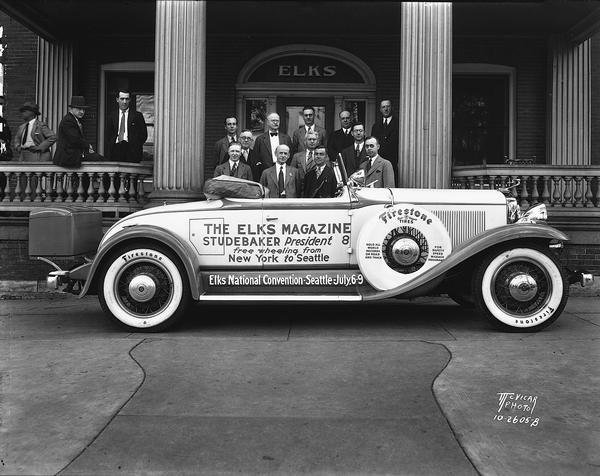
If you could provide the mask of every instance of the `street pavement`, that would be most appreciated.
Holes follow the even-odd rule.
[[[571,297],[563,315],[550,327],[539,333],[514,334],[496,331],[474,313],[442,297],[360,304],[194,305],[181,325],[169,332],[157,334],[125,333],[103,315],[96,298],[39,293],[34,299],[0,299],[0,475],[148,475],[304,474],[321,475],[600,475],[600,345],[600,297]]]

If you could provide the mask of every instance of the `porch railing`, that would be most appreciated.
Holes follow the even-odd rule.
[[[147,165],[129,164],[114,162],[84,162],[82,167],[75,169],[58,167],[49,162],[0,162],[0,212],[25,211],[51,204],[86,204],[102,210],[105,214],[114,213],[115,217],[141,209],[147,200],[148,184],[152,178],[152,167]]]
[[[452,173],[452,188],[467,189],[495,189],[512,185],[511,193],[518,201],[521,207],[525,209],[538,203],[544,203],[550,208],[557,209],[581,208],[596,212],[600,205],[600,166],[568,166],[536,165],[503,165],[491,166],[462,166],[454,167]]]

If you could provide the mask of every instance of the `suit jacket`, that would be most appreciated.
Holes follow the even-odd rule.
[[[392,116],[389,124],[384,126],[382,117],[372,126],[371,135],[377,138],[380,144],[379,154],[392,163],[392,164],[396,172],[399,153],[398,151],[399,143],[399,125],[396,117]]]
[[[240,158],[240,162],[244,163],[250,167],[252,171],[253,178],[251,180],[259,182],[263,169],[262,166],[262,162],[257,159],[257,156],[253,149],[249,149],[248,157],[246,161],[243,154]],[[229,156],[228,151],[223,159],[223,163],[227,163],[229,160]]]
[[[303,197],[308,198],[329,198],[334,197],[337,190],[337,181],[333,169],[327,163],[318,179],[316,173],[316,168],[313,169],[306,174],[304,181]]]
[[[377,155],[369,171],[366,171],[368,162],[367,161],[363,162],[360,166],[361,169],[365,170],[365,183],[367,186],[371,183],[375,182],[373,185],[374,188],[394,188],[395,184],[394,173],[392,165],[389,161],[383,158],[379,155]]]
[[[367,160],[366,149],[363,141],[363,146],[359,155],[358,159],[355,158],[355,147],[353,141],[352,145],[346,148],[342,152],[342,156],[348,177],[353,173],[359,170],[361,163]]]
[[[79,167],[84,154],[89,150],[90,144],[85,139],[83,131],[83,124],[79,127],[77,118],[70,112],[64,116],[59,125],[58,132],[58,136],[56,144],[56,150],[53,159],[55,165],[66,167]]]
[[[305,140],[306,130],[305,126],[302,126],[293,132],[292,143],[293,143],[292,150],[292,155],[298,152],[305,150]],[[327,134],[326,130],[322,127],[315,124],[314,129],[319,135],[319,141],[318,145],[327,145]]]
[[[327,141],[327,148],[329,159],[334,162],[338,160],[338,155],[347,147],[348,147],[354,143],[354,138],[351,133],[347,134],[344,133],[343,129],[338,129],[331,134]]]
[[[297,198],[301,196],[301,183],[298,169],[287,165],[286,168],[285,186],[286,198]],[[260,179],[260,183],[269,189],[269,198],[279,198],[278,179],[278,164],[277,164],[263,171]]]
[[[147,127],[142,113],[135,111],[130,108],[127,119],[127,128],[129,151],[126,162],[135,162],[139,163],[143,158],[143,145],[146,141],[148,136],[147,131]],[[108,137],[110,142],[110,151],[114,146],[118,137],[119,125],[119,109],[115,112],[112,112],[109,119]]]
[[[38,151],[28,151],[32,154],[37,154],[39,161],[52,161],[51,146],[57,141],[56,134],[42,121],[36,118],[31,129],[31,136],[34,143],[40,150]],[[18,127],[16,135],[12,146],[19,156],[21,154],[22,141],[27,123],[23,123]]]
[[[256,137],[253,150],[255,152],[257,163],[260,162],[261,172],[261,177],[263,171],[268,169],[274,165],[272,153],[269,133],[268,131]],[[290,147],[290,154],[292,147],[292,139],[286,133],[279,132],[279,143]]]
[[[250,166],[240,160],[238,163],[238,167],[236,171],[235,177],[243,179],[252,181],[253,179],[252,171]],[[225,162],[225,163],[217,165],[214,172],[214,177],[217,177],[221,175],[225,175],[229,176],[231,171],[229,161]]]
[[[222,164],[228,160],[228,150],[230,141],[228,135],[227,135],[215,142],[215,152],[216,164]],[[237,137],[239,142],[239,137],[236,133],[236,139]]]

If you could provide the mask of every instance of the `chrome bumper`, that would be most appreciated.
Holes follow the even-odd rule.
[[[59,269],[49,273],[46,280],[48,290],[57,291],[76,294],[80,293],[87,278],[91,263],[89,262],[81,265],[71,270],[63,270]]]
[[[570,284],[575,284],[580,283],[581,287],[585,287],[593,285],[594,281],[594,276],[590,273],[582,271],[572,270],[568,270],[568,279]]]

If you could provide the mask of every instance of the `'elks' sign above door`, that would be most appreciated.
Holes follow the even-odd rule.
[[[312,55],[291,55],[281,57],[268,61],[257,68],[248,78],[248,82],[304,82],[337,83],[362,83],[363,79],[359,73],[347,64],[331,58]]]

